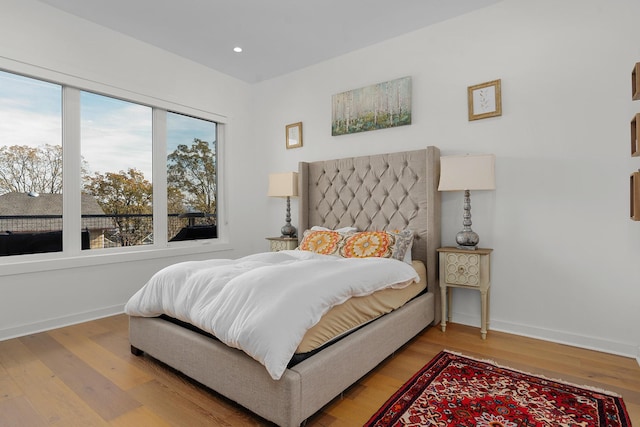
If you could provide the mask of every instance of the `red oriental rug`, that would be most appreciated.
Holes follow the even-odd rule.
[[[498,366],[492,362],[480,361],[443,351],[425,366],[394,394],[365,425],[365,427],[427,426],[449,427],[552,427],[561,426],[600,427],[630,427],[631,423],[622,399],[612,393],[570,385]]]

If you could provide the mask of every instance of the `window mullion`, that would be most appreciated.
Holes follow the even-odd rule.
[[[218,223],[217,228],[218,238],[226,241],[228,238],[227,233],[228,227],[228,204],[226,188],[227,188],[224,170],[226,164],[224,160],[226,140],[228,128],[226,124],[218,123],[216,130],[216,152],[217,160],[217,190],[216,194],[219,207],[217,211],[218,215]]]
[[[81,166],[80,143],[80,90],[64,86],[62,92],[63,175],[63,252],[69,255],[78,255],[81,250]]]
[[[153,110],[152,136],[153,144],[152,175],[153,193],[154,245],[165,247],[167,243],[168,215],[167,202],[167,172],[166,168],[167,160],[167,139],[166,110],[155,108]]]

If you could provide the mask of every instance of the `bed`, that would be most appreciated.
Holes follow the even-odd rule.
[[[260,416],[281,426],[298,426],[425,328],[440,321],[436,249],[440,246],[440,201],[437,189],[439,173],[439,148],[431,146],[421,150],[312,162],[299,163],[299,231],[320,225],[332,229],[350,226],[363,230],[414,230],[412,258],[423,262],[426,267],[427,290],[402,307],[358,329],[293,366],[286,369],[279,380],[274,380],[261,364],[241,351],[227,346],[213,338],[160,317],[130,317],[130,340],[132,353],[140,355],[145,353],[165,363]]]

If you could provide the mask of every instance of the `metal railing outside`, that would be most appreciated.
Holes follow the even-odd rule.
[[[87,248],[99,248],[147,245],[153,243],[153,214],[112,214],[110,215],[82,215],[82,231],[88,234],[90,243]],[[36,239],[41,235],[62,230],[62,215],[5,215],[0,217],[0,239],[14,235],[31,236],[31,240]],[[197,233],[198,238],[205,238],[218,237],[215,228],[215,215],[168,214],[167,238],[171,241],[193,239],[194,237],[180,237],[187,230],[210,228],[215,231],[207,234]]]

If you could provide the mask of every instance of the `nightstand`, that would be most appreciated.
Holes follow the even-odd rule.
[[[298,245],[298,241],[297,237],[292,238],[286,237],[270,237],[266,238],[270,243],[270,251],[275,252],[283,250],[291,250],[295,249]]]
[[[489,321],[490,304],[489,300],[490,282],[490,255],[493,249],[479,248],[475,250],[459,249],[455,247],[444,247],[437,250],[439,254],[439,280],[441,292],[441,301],[442,313],[441,328],[444,333],[446,329],[446,322],[451,320],[451,293],[448,288],[459,288],[474,289],[480,291],[481,297],[481,339],[486,339]]]

